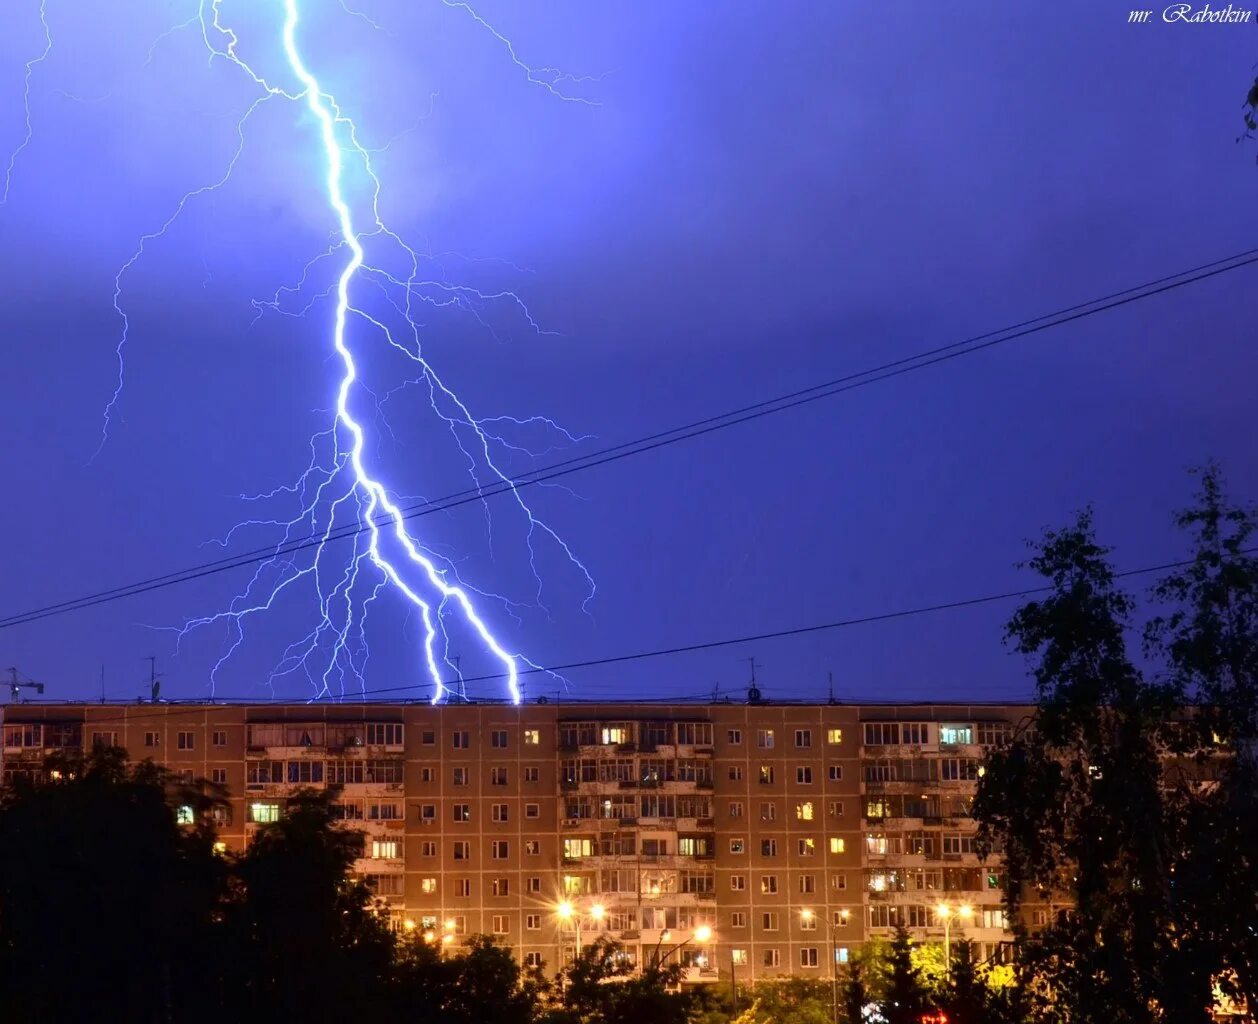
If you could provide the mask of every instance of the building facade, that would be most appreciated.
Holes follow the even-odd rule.
[[[336,809],[346,824],[365,832],[364,858],[355,864],[400,928],[420,929],[453,945],[476,933],[492,934],[510,945],[525,964],[554,967],[599,935],[618,940],[634,963],[667,953],[684,962],[690,982],[734,976],[739,983],[791,974],[826,980],[860,943],[904,925],[924,941],[971,938],[989,955],[1011,937],[1001,907],[1000,866],[976,856],[969,807],[985,752],[1005,741],[1030,708],[987,704],[810,704],[753,701],[704,704],[611,703],[305,704],[18,704],[4,710],[3,781],[38,771],[49,753],[110,745],[225,789],[229,799],[218,820],[219,837],[229,848],[244,848],[257,828],[280,817],[297,788],[340,786]],[[1050,908],[1028,907],[1027,914],[1046,917]]]

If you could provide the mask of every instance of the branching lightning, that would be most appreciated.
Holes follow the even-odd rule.
[[[223,0],[199,0],[197,14],[165,31],[152,45],[185,28],[198,28],[211,64],[224,61],[250,80],[258,92],[236,122],[236,145],[220,169],[181,196],[163,222],[142,236],[114,278],[113,305],[121,324],[117,342],[117,382],[105,409],[100,445],[106,445],[123,394],[125,354],[132,328],[125,301],[127,279],[151,248],[166,237],[189,205],[231,182],[259,109],[273,100],[303,107],[318,139],[321,171],[317,178],[335,225],[327,248],[305,264],[295,282],[254,303],[259,317],[272,312],[304,319],[332,304],[324,335],[340,367],[331,425],[310,437],[308,465],[294,483],[243,498],[250,503],[289,504],[289,510],[238,523],[221,542],[226,547],[241,530],[277,531],[274,556],[261,564],[225,610],[188,620],[176,630],[179,640],[214,624],[228,629],[227,645],[211,671],[210,687],[245,642],[250,622],[290,599],[314,600],[314,625],[284,648],[268,678],[269,686],[294,673],[306,676],[314,699],[345,695],[355,681],[361,688],[368,658],[367,621],[372,607],[388,593],[399,597],[421,628],[420,654],[434,703],[447,694],[447,680],[462,678],[451,644],[451,628],[472,639],[503,678],[511,701],[520,701],[519,666],[533,664],[498,638],[483,608],[497,604],[514,616],[520,606],[463,581],[450,552],[439,552],[413,534],[399,499],[376,474],[364,403],[384,425],[384,404],[415,386],[448,431],[475,487],[511,482],[503,459],[507,453],[536,455],[552,446],[582,440],[545,417],[477,416],[432,365],[424,351],[423,310],[464,312],[492,332],[488,310],[508,309],[531,332],[543,333],[521,298],[511,291],[485,291],[450,281],[440,258],[420,253],[388,226],[381,212],[382,184],[356,122],[314,73],[302,46],[300,0],[272,0],[285,67],[263,73],[240,53],[240,36],[222,17]],[[535,590],[531,603],[544,609],[539,544],[550,545],[578,572],[589,601],[595,594],[594,579],[563,539],[512,489],[513,507],[521,518]],[[531,67],[518,57],[513,43],[466,3],[440,0],[447,7],[462,10],[500,44],[530,81],[563,100],[590,102],[564,89],[583,80],[552,69]],[[370,391],[361,371],[363,347],[383,344],[371,358],[392,351],[411,371],[382,397]],[[27,136],[10,158],[8,174],[30,138],[29,89],[32,67],[47,56],[52,44],[40,2],[48,48],[27,65]],[[551,435],[543,449],[512,437],[513,429],[535,436],[538,429]],[[309,535],[318,540],[306,553],[282,554],[288,545]],[[334,544],[332,537],[346,526],[362,526],[350,540]],[[380,24],[341,1],[342,10],[379,30]],[[311,293],[313,280],[331,271],[328,286]],[[488,506],[482,502],[492,551],[494,540]]]
[[[24,136],[18,146],[12,150],[5,171],[3,193],[0,197],[0,205],[7,204],[10,193],[13,173],[18,159],[29,144],[33,136],[33,128],[30,104],[31,82],[35,67],[46,60],[52,50],[53,42],[47,19],[47,0],[40,0],[39,9],[39,19],[44,39],[44,49],[25,63],[23,85]]]

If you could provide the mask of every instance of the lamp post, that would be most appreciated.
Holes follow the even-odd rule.
[[[606,909],[600,902],[591,906],[587,915],[582,915],[570,900],[563,900],[555,907],[555,912],[561,921],[573,923],[575,937],[575,955],[579,958],[582,950],[581,931],[583,920],[586,916],[597,924],[601,924],[606,915]]]
[[[944,933],[945,978],[950,979],[951,975],[950,940],[950,922],[954,912],[952,908],[946,903],[941,902],[936,908],[937,916],[943,921]],[[955,913],[958,918],[969,919],[973,914],[973,908],[967,904],[962,904],[956,908]]]
[[[832,1019],[837,1022],[839,1001],[838,990],[838,974],[837,937],[835,933],[832,920],[827,917],[826,924],[829,941],[831,965],[831,985]],[[817,916],[813,910],[806,908],[800,911],[801,922],[814,922]],[[846,926],[850,916],[850,911],[842,908],[839,912],[841,925]]]

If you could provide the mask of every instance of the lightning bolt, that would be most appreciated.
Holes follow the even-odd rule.
[[[33,127],[30,104],[31,82],[35,67],[47,59],[52,50],[53,42],[47,19],[46,0],[41,0],[39,7],[39,19],[44,39],[44,47],[42,52],[25,63],[23,93],[24,135],[19,145],[12,150],[6,168],[0,206],[7,205],[10,193],[13,173],[18,159],[29,145],[33,136]]]
[[[320,182],[334,226],[327,248],[304,265],[296,282],[253,304],[259,317],[273,311],[305,320],[325,303],[332,304],[326,337],[339,371],[331,425],[310,437],[308,465],[294,483],[241,498],[258,505],[295,503],[296,508],[239,522],[219,543],[227,547],[241,530],[278,531],[273,556],[263,561],[226,609],[173,626],[178,646],[192,633],[215,625],[227,628],[227,641],[210,674],[211,694],[222,671],[245,644],[248,624],[291,598],[312,594],[316,612],[313,627],[284,647],[267,678],[270,686],[292,673],[305,674],[315,699],[345,695],[352,681],[365,686],[368,613],[387,592],[396,595],[420,628],[419,652],[434,704],[448,694],[446,679],[461,680],[460,659],[451,654],[451,628],[474,639],[515,703],[520,702],[519,666],[539,667],[499,639],[482,607],[498,603],[518,621],[518,603],[468,585],[457,570],[453,553],[438,551],[412,533],[401,500],[377,475],[364,403],[387,428],[383,406],[412,385],[422,389],[434,414],[449,432],[475,487],[512,482],[504,458],[541,455],[537,447],[512,440],[511,431],[550,434],[552,446],[583,440],[544,416],[477,416],[424,355],[422,310],[467,313],[493,334],[492,310],[507,309],[531,332],[544,333],[519,296],[510,291],[486,291],[451,281],[440,257],[422,254],[388,226],[381,212],[382,184],[356,122],[313,72],[300,44],[300,0],[276,0],[285,70],[265,74],[240,55],[240,37],[222,16],[223,0],[199,0],[196,15],[162,33],[149,49],[184,28],[197,26],[210,62],[230,65],[256,85],[257,95],[236,121],[236,143],[220,170],[181,196],[165,219],[142,236],[114,277],[113,306],[119,318],[116,385],[106,407],[100,443],[104,447],[122,395],[125,350],[131,333],[124,288],[137,264],[168,235],[188,206],[229,183],[245,149],[251,121],[265,103],[286,102],[302,106],[316,130],[323,173]],[[539,543],[552,546],[581,577],[586,607],[597,591],[592,576],[565,542],[511,487],[535,588],[532,604],[545,610]],[[521,62],[512,43],[467,4],[440,1],[463,11],[492,35],[531,82],[568,101],[590,102],[561,88],[587,80]],[[372,392],[362,374],[362,349],[374,340],[412,369],[406,379],[382,398]],[[309,553],[285,553],[291,544],[314,536]],[[378,29],[380,24],[341,2],[344,11]],[[493,530],[487,503],[482,501],[492,553]],[[349,526],[354,536],[332,544]]]

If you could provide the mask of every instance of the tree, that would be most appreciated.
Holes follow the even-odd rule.
[[[572,1021],[582,1024],[687,1024],[693,997],[688,993],[677,991],[684,969],[679,963],[656,956],[649,958],[639,974],[631,974],[631,965],[621,944],[601,939],[584,947],[580,955],[560,974],[563,993],[560,1011],[551,1015],[553,1022]]]
[[[350,868],[363,851],[363,834],[336,826],[332,813],[336,791],[305,792],[291,799],[281,819],[260,829],[234,867],[237,895],[227,914],[235,958],[240,966],[239,986],[245,1017],[286,1020],[319,1019],[356,1015],[384,1006],[394,947],[393,936],[373,907],[370,889],[350,876]]]
[[[1197,967],[1195,975],[1210,974],[1229,995],[1241,994],[1251,1006],[1258,1005],[1258,938],[1252,924],[1258,917],[1258,734],[1258,560],[1250,553],[1258,522],[1255,511],[1227,501],[1221,469],[1212,464],[1200,471],[1201,483],[1194,506],[1178,513],[1174,522],[1193,537],[1193,554],[1187,565],[1162,579],[1153,593],[1170,610],[1152,621],[1146,631],[1146,649],[1164,660],[1178,697],[1197,712],[1176,735],[1177,769],[1167,781],[1173,813],[1183,822],[1184,854],[1176,868],[1174,892],[1181,909],[1175,947]]]
[[[753,999],[759,1004],[762,1018],[776,1023],[789,1021],[793,1024],[833,1024],[833,993],[830,983],[798,977],[787,977],[758,983],[752,990]]]
[[[851,960],[841,991],[841,1004],[847,1024],[862,1024],[865,1006],[871,1001],[866,989],[864,977],[865,973],[863,963],[859,960]]]
[[[928,1006],[927,994],[919,971],[913,961],[913,943],[906,929],[899,926],[889,947],[889,973],[883,1003],[883,1014],[888,1024],[920,1024],[920,1018]]]
[[[46,763],[42,781],[19,783],[0,796],[0,1000],[6,1020],[67,1020],[110,1019],[144,1022],[210,1020],[215,1009],[213,919],[224,887],[224,869],[212,852],[213,832],[197,824],[177,825],[176,808],[207,809],[202,796],[150,762],[127,766],[124,751],[108,748],[84,758],[55,758]]]

